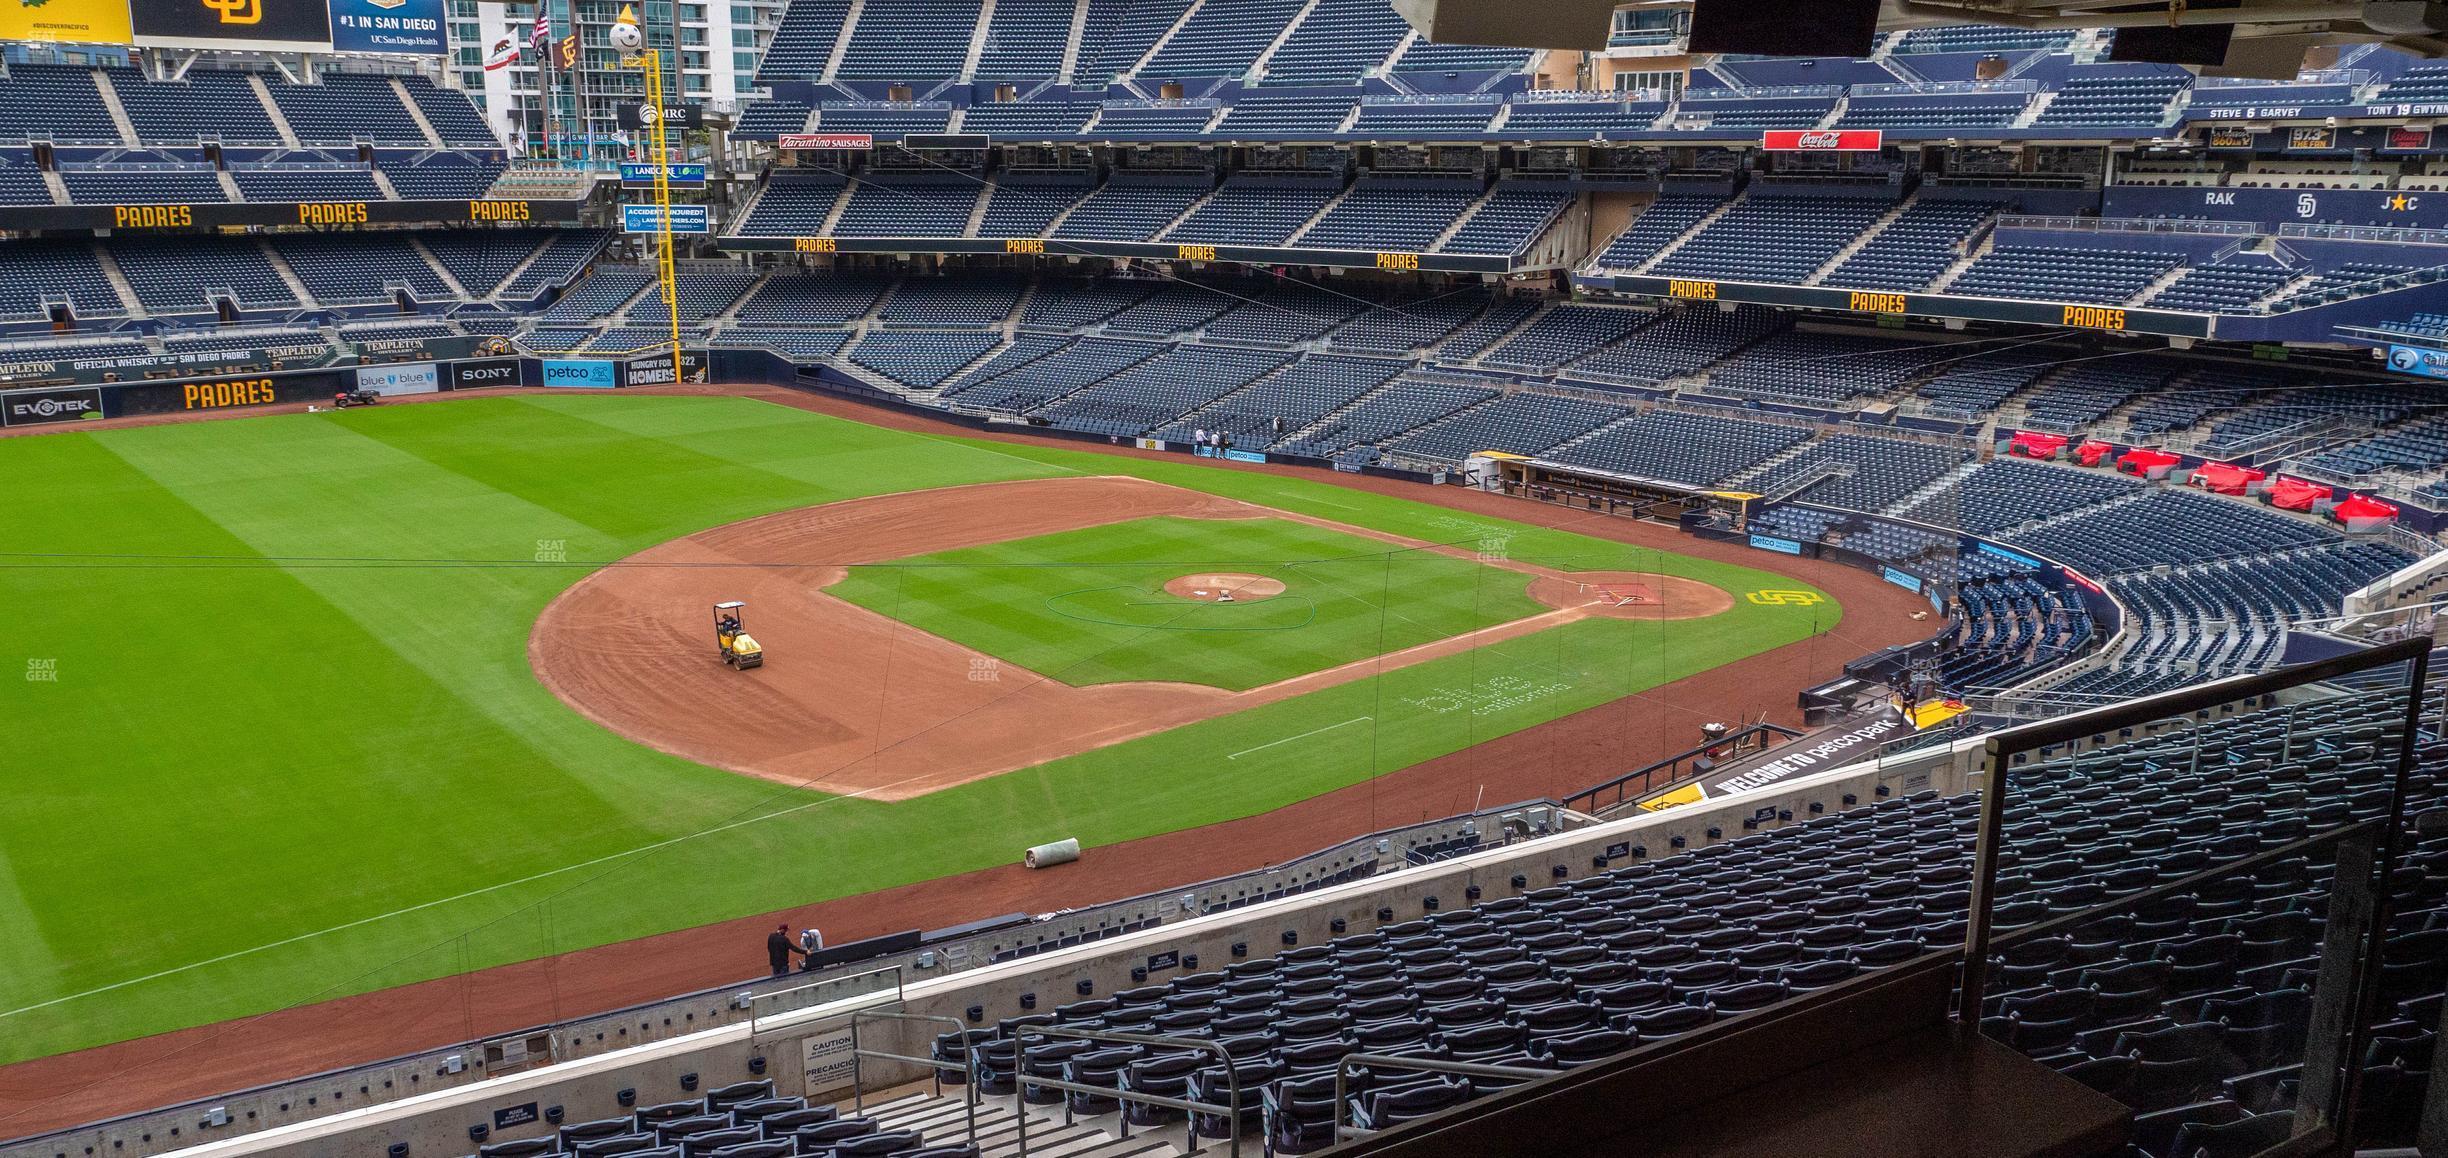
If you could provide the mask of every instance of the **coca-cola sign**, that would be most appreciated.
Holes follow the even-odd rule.
[[[1771,130],[1763,132],[1761,147],[1769,151],[1799,151],[1822,152],[1878,151],[1883,145],[1883,130]]]

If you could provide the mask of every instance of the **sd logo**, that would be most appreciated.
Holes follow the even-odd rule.
[[[1766,589],[1747,593],[1746,598],[1751,604],[1767,606],[1814,606],[1824,601],[1824,597],[1818,593],[1804,590]]]

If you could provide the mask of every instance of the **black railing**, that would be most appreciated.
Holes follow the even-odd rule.
[[[1730,732],[1723,738],[1710,741],[1599,784],[1566,798],[1562,804],[1568,809],[1594,816],[1658,792],[1681,786],[1713,769],[1719,760],[1760,752],[1805,734],[1795,729],[1762,721]]]

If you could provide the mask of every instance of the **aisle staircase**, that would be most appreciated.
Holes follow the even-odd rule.
[[[1159,1132],[1135,1128],[1127,1139],[1119,1135],[1119,1114],[1065,1122],[1062,1106],[1021,1106],[1014,1097],[984,1097],[976,1107],[972,1135],[970,1114],[959,1092],[949,1090],[944,1094],[915,1093],[866,1107],[862,1115],[888,1131],[919,1131],[930,1145],[955,1145],[964,1141],[975,1142],[980,1158],[1018,1158],[1022,1154],[1023,1112],[1027,1113],[1025,1154],[1030,1158],[1182,1158],[1190,1154],[1222,1154],[1224,1148],[1213,1146],[1189,1152],[1181,1148],[1187,1131],[1179,1125]],[[850,1116],[853,1108],[844,1106],[843,1115]]]

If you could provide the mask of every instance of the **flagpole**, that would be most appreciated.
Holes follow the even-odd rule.
[[[560,152],[553,140],[555,123],[552,72],[554,49],[548,37],[539,54],[537,81],[538,97],[541,104],[541,120],[544,137],[554,159],[558,162]],[[538,0],[540,21],[547,10],[548,0]],[[536,48],[532,31],[530,37],[530,49]]]

